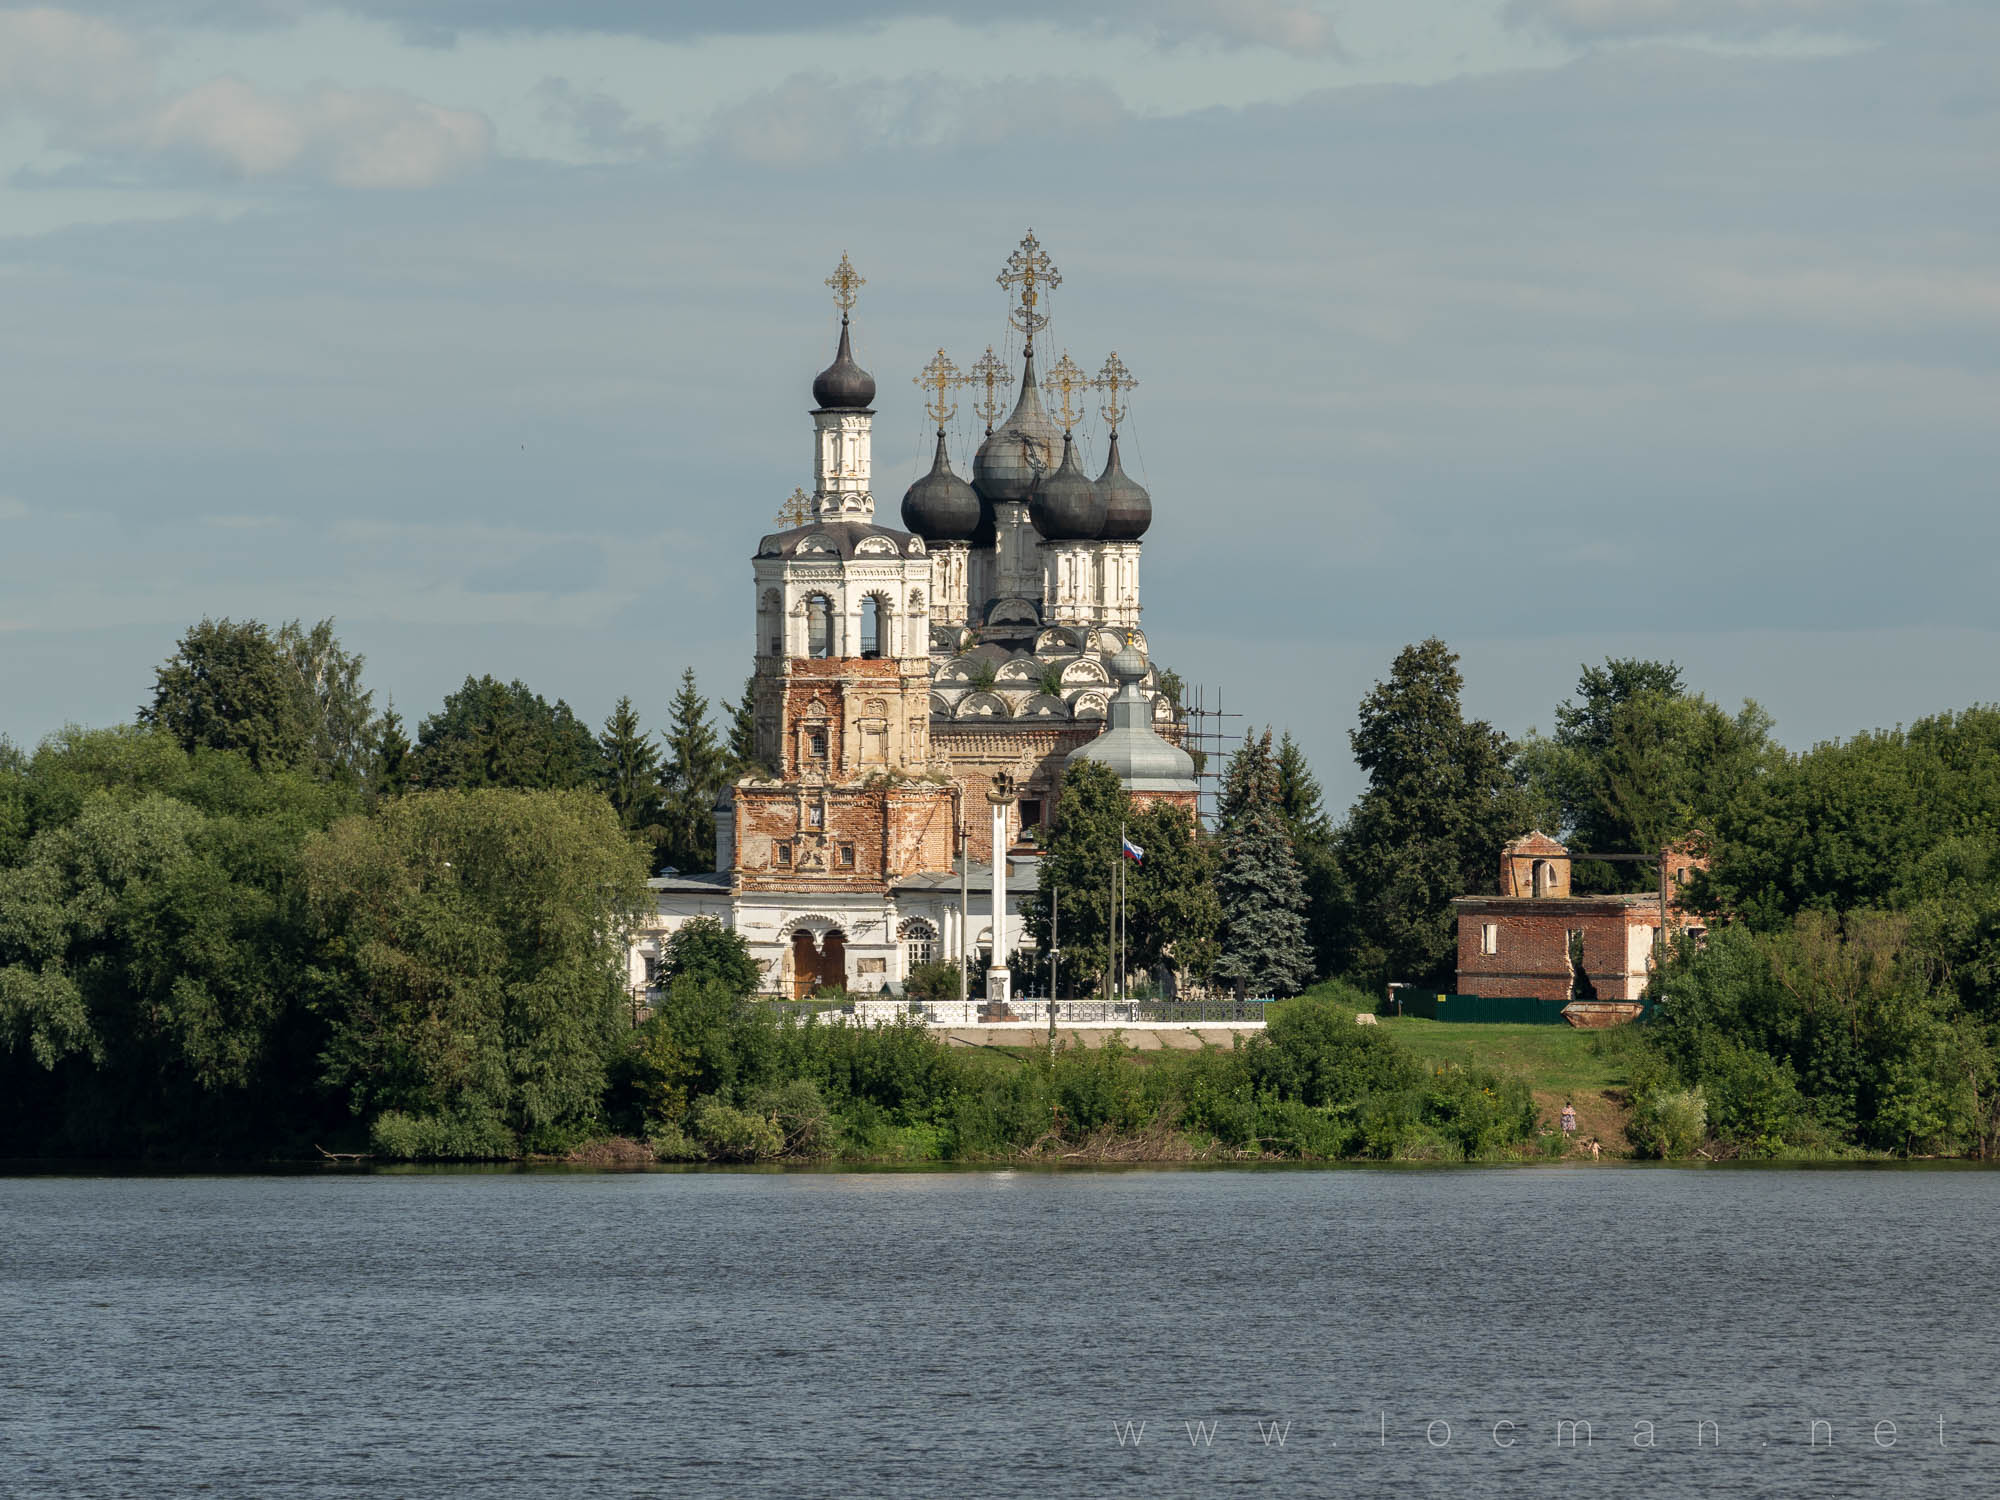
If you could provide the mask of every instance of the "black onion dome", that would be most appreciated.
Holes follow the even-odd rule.
[[[1043,407],[1035,378],[1033,359],[1031,352],[1025,359],[1021,394],[1011,415],[985,439],[975,454],[972,483],[985,501],[1028,501],[1038,480],[1055,467],[1059,449],[1059,433]]]
[[[1110,541],[1138,540],[1149,528],[1152,517],[1152,505],[1148,491],[1124,473],[1120,460],[1117,431],[1113,429],[1110,435],[1108,462],[1094,485],[1105,503],[1106,517],[1099,539]]]
[[[819,409],[867,409],[874,398],[876,387],[873,377],[856,363],[851,353],[848,320],[843,316],[837,354],[832,364],[820,373],[813,382],[813,394]]]
[[[1065,432],[1061,465],[1037,486],[1030,500],[1030,519],[1037,532],[1048,541],[1097,539],[1105,523],[1106,511],[1104,499],[1077,465],[1074,446]]]
[[[979,528],[982,517],[981,501],[971,486],[950,468],[944,431],[938,433],[936,452],[932,469],[910,486],[902,500],[901,515],[907,529],[932,542],[968,540]]]

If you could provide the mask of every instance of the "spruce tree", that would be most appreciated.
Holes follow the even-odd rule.
[[[711,725],[709,700],[698,692],[694,672],[687,668],[670,706],[670,724],[663,737],[667,757],[661,779],[664,791],[662,862],[684,872],[712,870],[715,859],[713,812],[716,796],[728,777],[728,758]]]
[[[642,730],[629,696],[620,697],[598,738],[603,788],[624,828],[656,847],[664,833],[660,759],[651,735]]]
[[[728,716],[727,749],[734,774],[743,775],[757,765],[755,706],[754,702],[756,678],[754,674],[746,680],[741,698],[734,704],[724,703]]]
[[[1334,973],[1340,913],[1344,905],[1339,869],[1335,858],[1333,821],[1325,811],[1321,786],[1298,743],[1287,730],[1280,739],[1276,760],[1279,800],[1306,890],[1308,934],[1313,948],[1315,975]]]
[[[1312,962],[1306,922],[1306,896],[1281,800],[1277,765],[1268,731],[1250,735],[1228,765],[1220,800],[1221,866],[1217,881],[1221,917],[1220,954],[1214,969],[1216,977],[1252,995],[1291,995],[1312,979]]]
[[[412,748],[400,715],[391,700],[375,729],[372,767],[369,778],[369,788],[377,798],[400,796],[407,788],[410,777],[410,759]]]

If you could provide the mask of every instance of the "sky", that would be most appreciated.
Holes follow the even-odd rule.
[[[1152,655],[1245,717],[1298,735],[1339,810],[1361,787],[1346,741],[1357,704],[1404,644],[1438,634],[1462,654],[1467,709],[1512,733],[1548,727],[1583,665],[1614,654],[1665,657],[1726,707],[1754,696],[1793,747],[2000,697],[2000,8],[1985,0],[1114,0],[659,3],[655,0],[104,0],[0,13],[0,733],[25,746],[66,725],[129,721],[179,634],[200,617],[334,619],[374,689],[416,724],[470,673],[520,679],[596,724],[625,693],[656,726],[684,665],[715,700],[736,696],[752,655],[751,549],[811,466],[810,379],[831,357],[838,319],[823,281],[846,252],[862,275],[855,353],[878,379],[875,494],[888,519],[931,453],[915,372],[941,346],[962,364],[1008,339],[1000,266],[1030,226],[1062,271],[1043,345],[1093,369],[1114,349],[1139,380],[1121,446],[1156,503],[1141,578]],[[952,424],[961,471],[978,432],[965,405]]]

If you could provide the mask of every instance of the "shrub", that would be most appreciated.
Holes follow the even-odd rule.
[[[913,966],[905,981],[905,993],[911,999],[929,1002],[951,1001],[958,999],[960,980],[960,965],[948,960],[935,960]]]
[[[702,1100],[693,1114],[694,1134],[713,1158],[726,1161],[754,1161],[775,1159],[784,1153],[785,1140],[778,1124],[770,1118],[734,1108],[711,1096]]]
[[[782,1155],[803,1158],[819,1158],[832,1154],[835,1132],[833,1118],[818,1088],[809,1079],[795,1078],[760,1093],[753,1107],[755,1114],[773,1121],[782,1136]]]
[[[1352,1120],[1297,1101],[1267,1097],[1256,1112],[1257,1143],[1265,1150],[1288,1156],[1333,1159],[1347,1155],[1357,1134]]]
[[[1636,1096],[1633,1115],[1626,1127],[1627,1138],[1641,1156],[1676,1160],[1690,1155],[1703,1141],[1707,1124],[1707,1100],[1701,1087],[1683,1088],[1660,1085]]]
[[[702,1154],[700,1147],[686,1135],[678,1124],[665,1123],[656,1127],[646,1136],[646,1143],[653,1150],[656,1160],[664,1162],[682,1162],[698,1160]]]
[[[1345,1010],[1326,994],[1318,993],[1278,1006],[1264,1034],[1253,1039],[1246,1050],[1246,1064],[1255,1087],[1320,1108],[1355,1103],[1373,1092],[1411,1087],[1419,1080],[1418,1068],[1408,1054],[1383,1029],[1357,1025],[1352,1006]]]
[[[1791,1066],[1778,1062],[1765,1053],[1728,1042],[1719,1042],[1710,1053],[1704,1070],[1702,1088],[1708,1103],[1708,1119],[1717,1136],[1753,1152],[1769,1152],[1784,1145],[1806,1112]]]
[[[667,940],[662,968],[664,980],[670,985],[685,979],[698,984],[716,984],[732,994],[743,998],[756,993],[761,983],[762,971],[743,936],[711,917],[695,917],[682,924]]]
[[[520,1146],[516,1136],[491,1114],[478,1113],[455,1116],[434,1114],[417,1116],[398,1111],[386,1111],[373,1122],[370,1131],[371,1148],[376,1155],[401,1160],[504,1160],[519,1155]]]

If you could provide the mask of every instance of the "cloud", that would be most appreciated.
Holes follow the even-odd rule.
[[[1012,79],[973,88],[938,75],[848,83],[820,74],[799,74],[770,89],[719,111],[710,122],[710,141],[726,154],[759,166],[800,167],[834,162],[870,148],[889,146],[935,148],[990,145],[1019,136],[1078,136],[1117,127],[1128,113],[1109,84],[1083,79]]]
[[[1790,29],[1829,29],[1890,11],[1884,0],[1510,0],[1505,14],[1512,25],[1538,27],[1576,40],[1608,40],[1646,36],[1700,34],[1728,37],[1759,36]],[[1901,8],[1919,8],[1924,0],[1898,0]]]
[[[11,521],[25,519],[29,512],[28,506],[17,498],[0,494],[0,521]]]
[[[666,132],[657,124],[636,124],[631,109],[608,93],[582,90],[563,77],[547,77],[534,89],[546,121],[573,134],[583,144],[591,149],[619,156],[651,157],[663,154],[667,146]]]
[[[1328,52],[1335,46],[1332,23],[1318,5],[1305,0],[1104,0],[1085,8],[1069,0],[1018,0],[1003,10],[962,0],[853,0],[834,6],[819,0],[668,0],[343,0],[334,0],[335,8],[398,26],[410,41],[449,47],[461,33],[591,33],[644,36],[667,41],[690,41],[719,36],[807,33],[884,25],[901,20],[938,19],[976,27],[1047,21],[1073,30],[1137,35],[1157,45],[1201,44],[1268,47],[1306,53]],[[304,8],[297,0],[81,0],[83,9],[160,24],[255,28],[287,23]]]
[[[57,9],[0,11],[0,120],[15,114],[43,124],[53,145],[84,154],[126,159],[188,158],[243,179],[302,176],[356,189],[427,187],[485,163],[493,151],[493,128],[482,114],[440,107],[396,90],[348,90],[324,82],[293,94],[267,91],[236,77],[217,78],[175,95],[161,91],[153,56],[135,35],[100,20]]]

